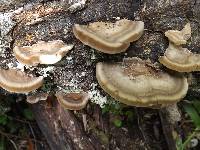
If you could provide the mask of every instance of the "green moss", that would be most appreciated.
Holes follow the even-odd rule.
[[[89,128],[90,126],[89,131],[90,129],[92,133],[95,133],[101,142],[102,144],[107,145],[109,144],[109,134],[107,134],[102,131],[96,127],[96,123],[93,121],[89,121]]]

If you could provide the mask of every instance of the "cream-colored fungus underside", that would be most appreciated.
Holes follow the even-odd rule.
[[[200,71],[200,56],[199,54],[195,54],[191,52],[186,48],[183,48],[179,46],[174,45],[171,43],[169,43],[169,47],[166,49],[165,54],[164,56],[160,57],[159,61],[164,65],[169,68],[173,70],[175,70],[179,72],[185,72]]]
[[[28,95],[26,99],[27,102],[32,104],[36,103],[40,101],[44,101],[47,100],[47,99],[49,95],[48,93],[37,93],[33,95]]]
[[[59,92],[55,94],[57,95],[56,96],[58,100],[58,101],[61,105],[63,108],[71,110],[78,110],[83,109],[86,105],[88,101],[89,97],[88,94],[84,93],[68,93]]]
[[[54,64],[61,60],[67,53],[67,52],[73,48],[73,45],[66,45],[63,41],[59,40],[53,40],[55,41],[43,42],[45,41],[40,41],[36,44],[34,44],[31,46],[22,46],[24,47],[15,46],[13,50],[15,56],[19,62],[24,64],[26,65],[30,65],[34,66],[40,64]]]
[[[37,89],[41,86],[42,86],[43,82],[43,77],[33,77],[24,73],[24,72],[18,70],[12,69],[7,70],[1,69],[0,70],[0,86],[6,90],[10,92],[19,93],[27,93],[33,91]]]
[[[119,53],[124,51],[129,47],[130,43],[137,40],[142,36],[144,28],[144,22],[140,21],[133,21],[125,19],[123,19],[114,23],[108,22],[97,22],[91,23],[88,25],[83,25],[75,24],[73,28],[74,35],[82,42],[86,45],[90,45],[89,46],[98,50],[102,52],[112,54]]]
[[[174,43],[176,45],[186,44],[187,40],[191,37],[191,30],[190,23],[187,23],[184,28],[180,31],[176,30],[169,30],[165,32],[165,36],[168,37],[169,41]]]
[[[140,59],[136,58],[128,59],[128,64],[125,59],[125,63],[105,63],[101,62],[97,64],[96,69],[96,73],[97,79],[102,88],[109,94],[114,98],[119,101],[128,105],[145,107],[160,106],[175,103],[181,99],[186,95],[188,88],[188,84],[186,79],[182,76],[173,76],[167,73],[153,67],[153,65],[146,63]]]

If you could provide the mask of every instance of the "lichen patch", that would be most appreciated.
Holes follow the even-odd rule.
[[[102,95],[100,92],[101,91],[97,88],[97,84],[93,83],[92,82],[91,89],[88,91],[91,102],[96,103],[94,104],[98,104],[102,109],[105,105],[106,103],[107,105],[107,97]]]
[[[50,75],[48,74],[53,72],[55,67],[53,66],[48,66],[48,67],[40,69],[38,72],[40,74],[44,77],[45,77],[49,76]]]
[[[71,5],[68,9],[71,13],[73,13],[84,8],[86,4],[87,0],[73,0],[69,2],[74,3],[72,4]]]

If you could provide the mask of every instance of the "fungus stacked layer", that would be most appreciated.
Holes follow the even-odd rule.
[[[184,28],[180,31],[176,30],[169,30],[165,32],[165,36],[168,37],[169,41],[173,42],[175,45],[179,45],[186,44],[187,40],[191,37],[191,30],[190,23],[187,23]]]
[[[43,82],[43,78],[42,76],[38,77],[34,77],[30,75],[26,74],[23,72],[18,70],[10,69],[8,70],[0,69],[0,86],[8,91],[16,93],[27,93],[35,90],[42,86]]]
[[[165,105],[174,103],[178,101],[184,97],[187,93],[188,87],[187,79],[182,76],[177,75],[171,75],[167,73],[153,67],[153,64],[151,64],[138,58],[133,58],[129,59],[125,59],[124,62],[118,63],[98,63],[96,67],[96,76],[98,81],[102,88],[114,98],[119,101],[129,105],[135,106],[150,107],[164,106]]]
[[[83,25],[75,24],[73,28],[73,32],[76,38],[80,40],[82,43],[102,52],[110,54],[114,54],[126,51],[129,46],[130,46],[130,42],[136,41],[137,40],[142,36],[144,29],[144,22],[140,21],[131,21],[126,19],[122,19],[114,23],[108,22],[97,22],[91,23],[88,25]]]
[[[86,93],[68,93],[58,92],[57,94],[56,92],[56,96],[58,100],[58,101],[61,105],[62,106],[66,109],[73,110],[79,110],[85,107],[89,99],[89,95]]]
[[[39,64],[54,64],[61,60],[68,52],[70,50],[73,48],[73,45],[68,45],[63,42],[64,41],[58,40],[54,40],[56,41],[43,42],[45,41],[40,41],[36,44],[34,44],[31,46],[25,46],[21,47],[19,46],[15,46],[13,50],[16,58],[20,63],[27,65],[35,66]]]
[[[191,37],[191,28],[189,23],[185,25],[185,26],[181,31],[173,30],[166,31],[165,34],[168,38],[170,42],[169,43],[169,47],[167,48],[165,53],[164,56],[160,57],[159,61],[168,68],[179,72],[185,72],[200,71],[200,55],[192,53],[191,51],[186,48],[184,48],[180,45],[185,44],[186,44],[187,40]]]
[[[166,48],[165,55],[159,59],[160,62],[168,68],[179,72],[185,72],[200,71],[200,55],[198,54],[194,54],[186,48],[182,48],[181,46],[177,46],[171,43],[169,43],[169,47],[167,49]]]

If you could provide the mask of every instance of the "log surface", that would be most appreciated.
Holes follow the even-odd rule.
[[[1,55],[0,58],[0,65],[2,68],[15,67],[18,65],[16,60],[13,55],[12,48],[17,45],[31,45],[41,40],[47,41],[60,39],[67,43],[75,45],[73,50],[71,50],[63,60],[54,65],[50,65],[53,69],[49,72],[45,72],[45,69],[50,66],[42,65],[32,68],[24,68],[25,71],[34,75],[44,75],[44,71],[48,76],[45,80],[46,86],[39,90],[54,93],[60,89],[64,89],[70,91],[79,90],[88,91],[92,90],[92,85],[97,84],[97,88],[104,97],[106,95],[98,85],[95,76],[95,64],[100,61],[120,61],[125,57],[139,57],[143,59],[149,59],[153,62],[158,62],[159,56],[163,55],[168,45],[168,41],[164,34],[164,32],[170,29],[176,29],[181,30],[186,23],[190,22],[192,27],[192,37],[186,46],[187,48],[196,53],[200,53],[200,16],[200,3],[196,0],[90,0],[73,11],[68,8],[80,0],[71,1],[71,0],[8,0],[0,0],[0,31],[1,29],[0,44]],[[85,149],[89,150],[96,149],[153,149],[171,149],[166,147],[170,140],[166,140],[163,133],[162,127],[167,127],[167,125],[163,126],[157,110],[146,109],[142,108],[136,109],[132,107],[131,110],[138,113],[131,127],[125,124],[122,128],[115,127],[112,122],[115,117],[111,112],[103,115],[99,106],[92,103],[88,104],[87,108],[81,111],[76,112],[65,110],[57,103],[55,98],[52,98],[50,107],[46,102],[39,103],[32,106],[36,119],[52,150],[59,149]],[[137,41],[132,43],[126,52],[115,55],[109,55],[98,52],[83,44],[74,37],[71,28],[75,23],[82,24],[86,24],[96,21],[115,21],[118,18],[127,18],[131,20],[141,20],[145,22],[145,31],[143,36]],[[200,87],[199,73],[192,73],[191,83],[188,94],[186,98],[191,99],[200,96],[199,86]],[[2,89],[0,93],[10,94]],[[6,16],[14,21],[5,20]]]

